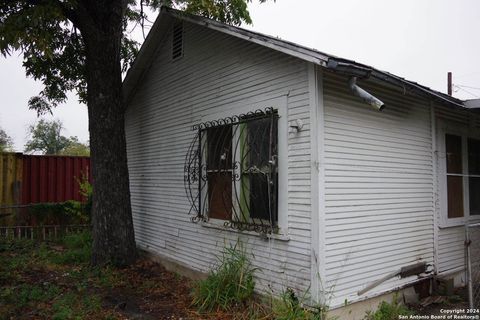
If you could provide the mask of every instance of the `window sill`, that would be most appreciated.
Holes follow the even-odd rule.
[[[237,233],[254,236],[261,238],[272,239],[274,240],[285,241],[285,242],[290,241],[290,237],[286,234],[281,233],[273,234],[261,234],[257,232],[251,231],[239,230],[226,227],[222,224],[217,223],[213,222],[201,222],[202,227],[232,232]]]
[[[470,216],[469,218],[457,219],[456,219],[453,221],[443,221],[439,223],[439,228],[441,229],[457,227],[466,226],[464,225],[475,223],[479,223],[480,221],[480,217],[474,217]]]

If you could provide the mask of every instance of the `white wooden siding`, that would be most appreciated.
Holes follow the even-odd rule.
[[[436,205],[438,230],[438,273],[448,273],[454,271],[458,271],[464,268],[465,258],[465,249],[464,245],[465,237],[465,230],[463,225],[450,227],[445,225],[441,216],[442,212],[440,205],[440,201],[436,201]],[[435,107],[435,117],[437,121],[442,121],[447,122],[452,127],[456,127],[460,129],[469,128],[480,128],[479,118],[466,111],[455,110],[437,105]],[[444,156],[436,154],[437,167],[440,161],[445,161]],[[437,189],[437,193],[440,198],[441,191],[442,186],[438,182]],[[437,135],[441,134],[439,125],[437,127]],[[437,150],[442,149],[437,144]],[[439,171],[439,175],[445,173]]]
[[[357,291],[388,273],[419,261],[433,262],[434,249],[433,172],[432,147],[429,103],[398,92],[360,83],[360,85],[386,103],[386,109],[381,112],[372,109],[353,96],[348,90],[347,79],[326,73],[324,79],[325,133],[325,255],[325,290],[331,293],[330,304],[337,307],[346,301],[356,301],[412,281],[414,277],[401,280],[393,279],[370,291],[364,296],[358,296]]]
[[[215,262],[215,257],[225,245],[240,239],[254,255],[253,263],[263,271],[257,272],[258,289],[267,289],[268,284],[277,291],[288,286],[304,291],[310,286],[311,212],[310,187],[310,111],[308,90],[307,63],[297,59],[215,31],[185,23],[184,44],[184,57],[171,62],[170,37],[164,39],[149,70],[142,79],[128,108],[126,118],[127,144],[133,216],[137,242],[139,246],[156,252],[198,270],[207,271]],[[192,223],[188,214],[190,206],[185,195],[183,180],[184,159],[193,136],[192,126],[207,117],[221,113],[242,102],[286,96],[289,120],[302,119],[305,125],[299,134],[288,136],[288,241],[275,240],[265,241],[259,237],[231,231],[223,231]],[[235,110],[231,110],[232,115],[237,114]]]
[[[465,246],[464,248],[465,235],[464,231],[465,229],[463,226],[456,227],[439,228],[439,242],[438,265],[438,269],[439,273],[449,272],[464,267],[465,257]]]

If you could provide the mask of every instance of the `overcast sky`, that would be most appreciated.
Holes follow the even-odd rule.
[[[249,5],[253,25],[246,28],[282,38],[331,54],[361,62],[406,78],[446,93],[447,71],[453,72],[453,84],[460,86],[455,89],[454,96],[464,99],[480,98],[480,42],[478,36],[480,29],[480,0],[405,0],[397,1],[375,0],[276,0],[259,5],[255,3]],[[7,59],[0,58],[0,126],[14,139],[16,151],[23,151],[26,138],[28,125],[37,120],[36,113],[27,109],[27,102],[30,97],[37,94],[42,88],[41,84],[27,78],[21,65],[22,59],[16,55]],[[76,102],[76,97],[72,94],[67,104],[57,107],[52,118],[60,119],[65,127],[65,136],[77,136],[82,141],[88,141],[88,124],[86,107]]]

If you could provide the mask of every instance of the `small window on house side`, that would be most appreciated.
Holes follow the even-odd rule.
[[[446,148],[447,176],[448,211],[448,218],[464,217],[463,200],[463,181],[462,158],[462,138],[459,136],[447,134],[445,138]]]
[[[446,163],[446,173],[448,213],[448,218],[461,218],[470,215],[480,215],[480,140],[473,139],[458,135],[446,134],[445,137]]]
[[[182,57],[183,55],[183,24],[182,22],[178,22],[173,25],[172,36],[172,60],[176,60]]]

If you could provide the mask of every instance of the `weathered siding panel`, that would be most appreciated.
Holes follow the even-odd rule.
[[[333,291],[331,306],[341,305],[345,300],[352,301],[365,298],[357,295],[357,291],[388,273],[419,261],[433,262],[434,234],[432,141],[430,122],[430,110],[427,102],[375,86],[361,85],[385,102],[386,108],[381,112],[371,109],[348,91],[346,78],[326,74],[324,81],[325,129],[325,246],[326,290]],[[412,278],[403,280],[392,279],[365,294],[372,295],[408,282]]]
[[[464,268],[465,260],[465,249],[464,245],[465,237],[465,229],[463,225],[459,226],[446,226],[442,218],[442,211],[440,205],[441,192],[440,191],[442,187],[440,181],[437,185],[437,193],[439,196],[439,201],[436,201],[437,218],[438,232],[438,273],[448,273],[454,271],[458,271]],[[477,130],[480,128],[479,118],[467,111],[455,110],[437,105],[435,107],[435,117],[437,122],[447,122],[450,127],[455,127],[461,129],[471,128]],[[445,161],[445,156],[436,152],[437,167],[440,167],[440,161]],[[442,132],[437,124],[437,139]],[[442,149],[438,141],[437,146],[437,150]],[[439,172],[439,175],[446,174],[443,172]]]
[[[309,104],[307,70],[307,63],[242,40],[200,27],[185,23],[184,36],[184,57],[172,63],[170,56],[170,37],[164,39],[149,70],[142,80],[128,108],[126,119],[127,144],[130,175],[132,207],[137,242],[139,246],[156,252],[198,270],[207,271],[215,261],[215,256],[227,243],[241,239],[254,254],[254,264],[263,270],[257,274],[261,289],[271,285],[276,290],[289,286],[305,291],[310,285],[310,240],[311,236],[310,207],[310,169]],[[289,119],[302,119],[305,124],[303,131],[288,138],[288,166],[288,227],[289,241],[277,240],[266,241],[255,235],[215,229],[190,222],[189,210],[190,206],[185,195],[183,181],[184,159],[193,136],[192,125],[230,109],[231,115],[237,114],[231,106],[254,100],[262,100],[281,96],[286,98]]]
[[[459,226],[455,227],[441,228],[439,229],[438,258],[438,269],[440,273],[451,271],[464,267],[465,259],[465,249],[464,245],[465,239],[465,226]]]

